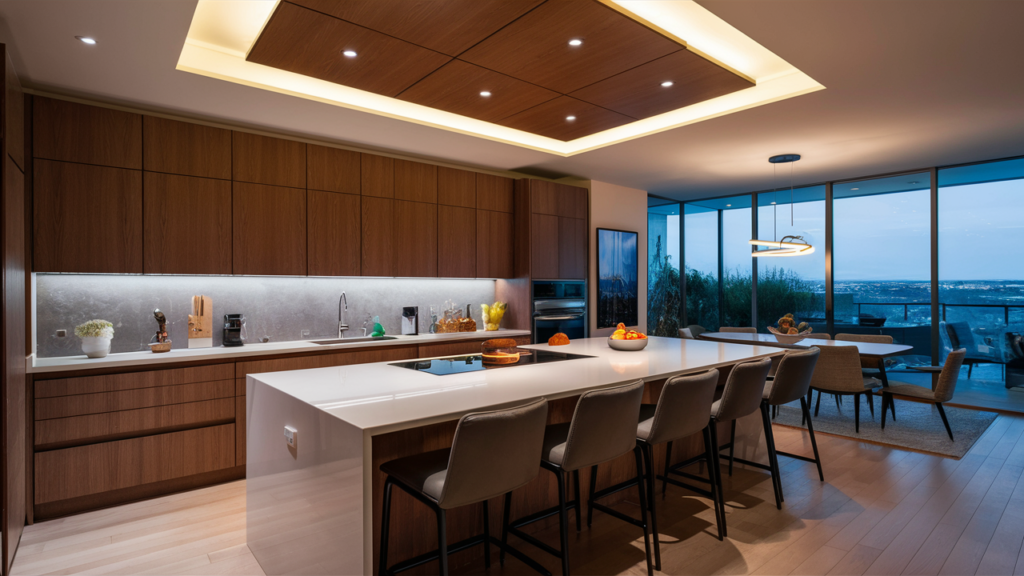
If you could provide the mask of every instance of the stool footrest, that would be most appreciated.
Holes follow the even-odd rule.
[[[632,478],[615,485],[596,491],[590,497],[590,503],[592,504],[594,500],[619,492],[637,485],[639,479],[635,478]],[[647,477],[645,473],[642,477],[646,480]]]
[[[801,455],[794,454],[777,450],[776,453],[778,455],[800,460],[812,463],[818,463],[814,458]]]
[[[709,490],[705,490],[669,477],[658,475],[656,478],[674,485],[691,491],[705,497],[713,499],[713,495]],[[685,477],[710,483],[709,480],[697,476],[676,472],[676,473],[684,476]]]
[[[508,532],[516,536],[530,544],[558,558],[562,558],[562,553],[554,548],[534,537],[525,533],[518,529],[513,527],[509,527]]]
[[[706,457],[705,452],[678,463],[670,466],[669,471],[672,472],[676,472],[681,469],[697,463],[705,461]]]
[[[624,514],[602,504],[590,501],[589,505],[598,510],[641,528],[645,528],[645,524],[641,521]]]
[[[396,574],[410,569],[439,559],[439,549],[431,551],[398,563],[388,568],[388,572],[392,574]],[[447,548],[449,557],[453,554],[483,543],[486,540],[482,534],[474,536],[453,544]]]
[[[768,471],[772,471],[772,468],[768,465],[763,464],[743,459],[736,457],[731,459],[739,463],[749,466]],[[724,460],[728,460],[731,458],[729,456],[724,454],[719,456]]]
[[[519,528],[535,522],[559,514],[559,506],[555,506],[550,508],[536,512],[527,516],[520,518],[509,524],[509,528]],[[565,508],[567,513],[573,510],[578,500],[574,499],[565,503]]]

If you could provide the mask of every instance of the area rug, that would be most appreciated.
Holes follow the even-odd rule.
[[[950,441],[937,410],[933,404],[896,400],[896,422],[892,420],[890,412],[884,431],[880,427],[881,410],[881,396],[875,397],[875,415],[873,418],[863,396],[861,400],[860,429],[859,434],[854,431],[854,405],[852,396],[843,397],[843,402],[838,408],[832,396],[825,393],[821,399],[820,411],[818,417],[813,417],[813,403],[811,409],[815,431],[844,436],[856,439],[928,452],[959,459],[965,455],[997,417],[996,413],[944,406],[955,440]],[[781,406],[774,422],[781,425],[806,428],[801,423],[802,416],[799,402]]]

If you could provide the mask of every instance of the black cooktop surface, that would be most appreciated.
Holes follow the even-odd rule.
[[[544,350],[519,350],[524,353],[516,363],[495,365],[484,365],[480,354],[465,355],[394,363],[389,365],[443,376],[448,375],[486,370],[511,368],[521,366],[588,358],[592,358],[592,356],[555,352]]]

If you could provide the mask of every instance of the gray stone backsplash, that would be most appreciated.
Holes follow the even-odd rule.
[[[90,319],[104,319],[113,323],[115,331],[111,353],[146,350],[157,328],[152,311],[158,308],[166,314],[173,349],[187,348],[187,320],[193,294],[211,297],[214,314],[214,347],[222,344],[223,314],[242,313],[248,318],[246,328],[248,343],[267,337],[276,342],[337,337],[338,305],[341,292],[346,291],[348,303],[347,322],[350,328],[345,337],[360,337],[365,317],[377,315],[388,334],[399,334],[402,306],[419,306],[419,333],[428,333],[430,321],[429,307],[451,300],[462,307],[472,303],[472,317],[480,323],[479,304],[494,302],[494,280],[403,279],[177,276],[58,275],[36,274],[36,354],[38,358],[81,355],[80,340],[74,336],[74,327]],[[67,336],[58,338],[57,330],[67,330]]]

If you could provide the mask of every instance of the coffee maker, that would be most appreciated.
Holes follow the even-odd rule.
[[[418,306],[412,306],[410,307],[403,307],[402,311],[401,334],[404,335],[418,335]]]
[[[228,347],[234,347],[243,346],[244,337],[243,332],[245,325],[245,318],[243,314],[224,314],[223,342],[223,346]]]

